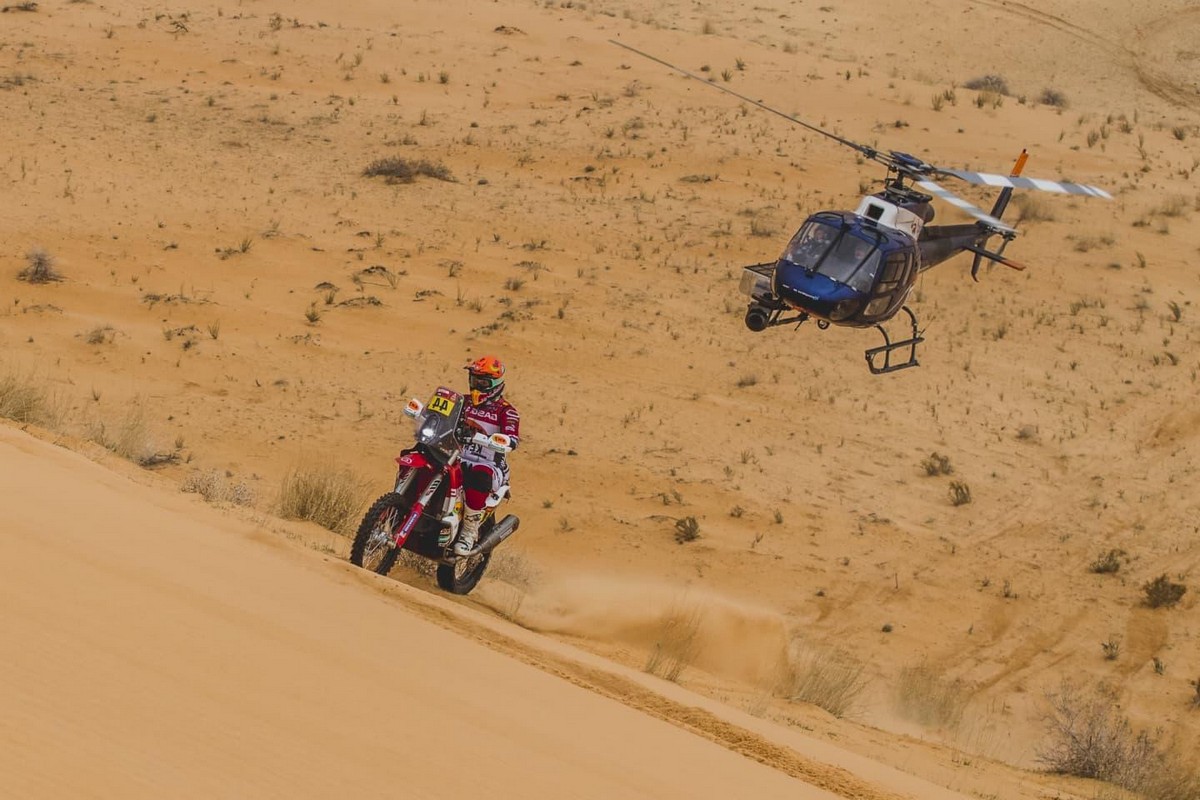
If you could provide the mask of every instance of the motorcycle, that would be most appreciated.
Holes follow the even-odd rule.
[[[490,560],[492,551],[518,529],[519,519],[510,513],[497,523],[495,509],[511,495],[507,484],[488,494],[477,544],[468,554],[460,556],[452,550],[463,523],[464,494],[462,460],[463,447],[473,444],[503,455],[513,450],[511,438],[501,433],[488,435],[471,426],[464,416],[465,397],[453,390],[440,386],[425,405],[415,398],[409,400],[404,413],[416,421],[416,443],[395,459],[398,469],[394,489],[377,499],[361,521],[351,549],[350,560],[355,565],[386,575],[396,562],[402,548],[436,562],[437,585],[451,593],[465,595],[477,586]]]

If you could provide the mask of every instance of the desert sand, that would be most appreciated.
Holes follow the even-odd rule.
[[[1130,723],[1186,753],[1200,742],[1200,645],[1195,586],[1200,528],[1197,295],[1200,13],[1186,2],[925,2],[818,4],[331,2],[149,5],[49,0],[0,13],[0,188],[0,374],[44,393],[48,412],[3,430],[4,770],[18,796],[327,795],[356,781],[364,793],[457,797],[489,785],[502,796],[898,796],[1095,797],[1103,785],[1044,774],[1047,698],[1066,679],[1107,692]],[[1023,194],[1010,214],[1021,234],[1006,253],[1030,268],[986,267],[975,284],[962,256],[924,274],[911,301],[926,336],[919,369],[871,377],[861,354],[880,340],[872,330],[745,330],[739,268],[775,258],[808,212],[853,206],[884,174],[835,143],[612,45],[615,38],[839,135],[948,166],[1004,173],[1027,148],[1026,175],[1103,185],[1115,201]],[[522,410],[523,446],[512,458],[518,533],[474,595],[450,599],[412,570],[376,580],[345,565],[346,537],[277,518],[280,483],[291,470],[321,463],[355,473],[365,502],[389,487],[393,457],[411,438],[402,402],[463,381],[462,364],[485,351],[508,362],[510,399]],[[797,697],[795,677],[824,659],[858,675],[861,690],[834,715]],[[444,176],[392,184],[363,170],[385,157],[425,160]],[[1162,575],[1189,588],[1175,608],[1147,608],[1143,585]],[[692,632],[670,682],[658,663],[681,619]],[[487,741],[478,773],[454,769],[459,737]],[[36,285],[17,276],[41,250],[63,279]],[[205,476],[239,489],[212,508],[189,492]],[[966,88],[985,74],[1004,78],[1007,95]],[[679,544],[675,524],[691,518],[700,536]],[[950,187],[986,207],[991,194],[958,183]],[[417,763],[396,739],[429,741]],[[1111,552],[1116,572],[1092,571]]]

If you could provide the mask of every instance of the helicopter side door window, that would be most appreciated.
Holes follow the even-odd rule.
[[[886,261],[876,293],[890,292],[906,281],[910,271],[910,259],[908,253],[901,252],[891,254]]]
[[[864,309],[863,314],[867,317],[871,317],[886,314],[896,300],[896,294],[899,289],[906,284],[912,268],[912,261],[910,255],[904,252],[890,254],[884,265],[880,280],[874,291],[874,296]]]

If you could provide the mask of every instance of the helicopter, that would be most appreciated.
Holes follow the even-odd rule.
[[[853,149],[865,159],[884,165],[887,171],[881,191],[863,197],[855,210],[823,210],[809,215],[776,261],[744,266],[739,289],[750,298],[744,324],[753,332],[795,323],[796,327],[813,318],[822,331],[832,325],[878,329],[885,343],[864,351],[869,370],[876,375],[918,366],[917,346],[925,341],[914,313],[905,303],[920,273],[965,251],[974,255],[970,274],[975,281],[984,260],[1021,271],[1027,267],[1003,255],[1017,230],[1001,220],[1015,187],[1112,200],[1106,190],[1085,184],[1021,177],[1028,155],[1023,149],[1009,176],[938,167],[908,153],[892,150],[884,152],[839,136],[616,40],[609,42]],[[1001,190],[989,213],[938,185],[932,178],[948,177]],[[976,223],[932,225],[934,197],[974,216]],[[904,338],[893,340],[883,325],[901,312],[907,314],[910,330]],[[1002,238],[996,250],[988,247],[993,235]]]

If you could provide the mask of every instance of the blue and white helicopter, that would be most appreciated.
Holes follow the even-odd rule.
[[[888,170],[882,191],[863,197],[854,211],[819,211],[808,217],[776,261],[745,266],[739,289],[750,298],[744,324],[753,331],[815,319],[821,330],[833,325],[862,328],[873,327],[882,333],[885,344],[864,351],[870,372],[880,374],[917,366],[916,346],[924,341],[912,311],[905,303],[920,273],[962,252],[974,253],[971,275],[975,280],[984,259],[1022,271],[1025,266],[1006,257],[1003,250],[1016,235],[1015,228],[1001,221],[1014,187],[1111,199],[1107,190],[1083,184],[1027,178],[1020,176],[1028,155],[1023,150],[1009,176],[937,167],[909,154],[896,151],[883,152],[838,136],[615,40],[610,42],[855,150],[861,157],[883,164]],[[991,212],[986,212],[935,183],[933,178],[951,177],[975,184],[1001,188]],[[931,204],[934,197],[958,207],[978,220],[971,224],[929,225],[935,214]],[[907,314],[912,330],[906,338],[892,341],[883,325],[901,310]],[[992,236],[1002,237],[997,250],[988,249]]]

